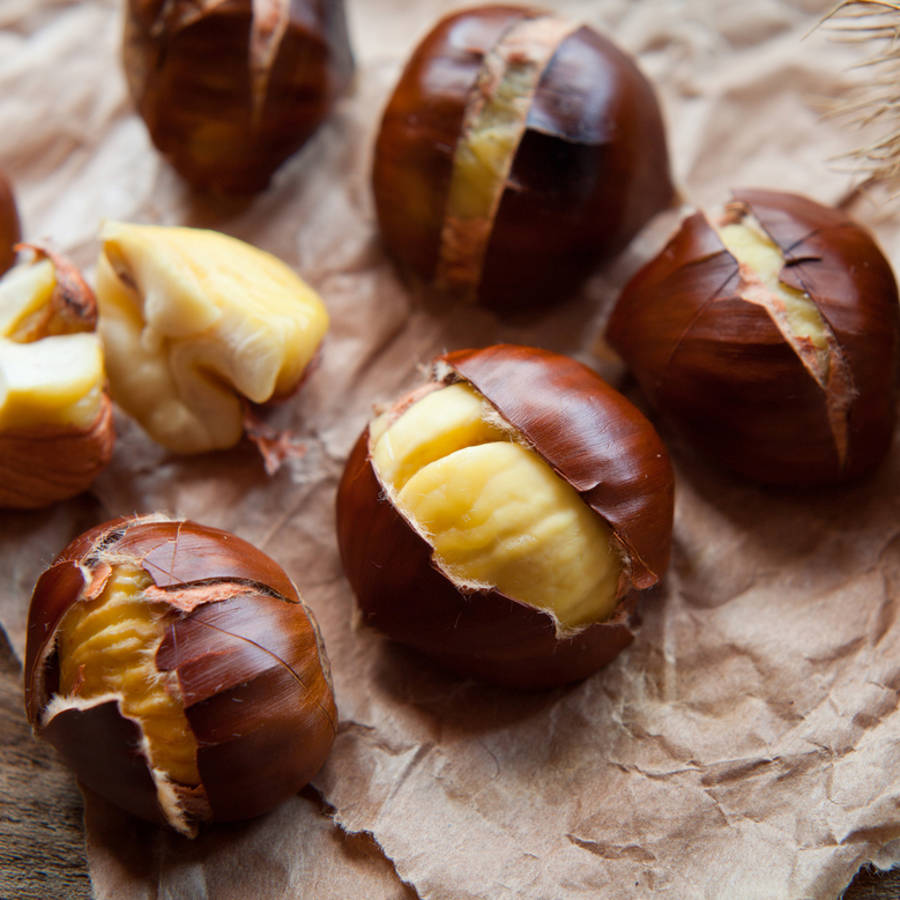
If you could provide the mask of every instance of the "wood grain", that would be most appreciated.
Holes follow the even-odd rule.
[[[51,747],[40,743],[33,737],[24,712],[21,668],[9,645],[5,632],[0,627],[0,799],[0,897],[21,900],[46,900],[51,897],[78,900],[92,896],[85,858],[82,819],[82,800],[73,777],[62,766]]]

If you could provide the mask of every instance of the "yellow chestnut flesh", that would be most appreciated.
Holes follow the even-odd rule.
[[[55,426],[85,430],[94,423],[101,409],[104,368],[100,340],[96,334],[86,331],[58,334],[67,327],[52,309],[57,288],[57,270],[50,258],[15,266],[0,281],[0,431],[6,432],[38,426]]]
[[[132,565],[115,566],[105,588],[99,596],[73,605],[63,619],[58,634],[60,669],[59,697],[55,704],[91,699],[110,694],[119,697],[122,713],[140,723],[146,744],[145,750],[157,781],[168,779],[187,785],[197,785],[200,781],[196,759],[197,743],[188,725],[175,672],[158,672],[154,658],[174,614],[169,604],[146,602],[141,593],[153,583],[144,571]]]
[[[229,236],[208,230],[110,223],[102,230],[103,250],[98,267],[97,292],[101,313],[101,327],[112,395],[157,441],[175,452],[193,453],[233,446],[243,434],[243,399],[257,404],[288,395],[298,386],[327,329],[328,315],[320,299],[290,268],[275,257]]]
[[[22,344],[0,337],[0,430],[9,431],[43,425],[63,426],[86,430],[96,420],[102,405],[103,359],[99,338],[90,332],[46,338],[33,344]]]
[[[779,277],[786,263],[783,251],[770,239],[753,215],[746,215],[738,222],[730,222],[716,229],[723,244],[739,263],[744,284],[743,296],[748,300],[759,303],[767,309],[781,332],[804,361],[819,384],[825,386],[829,369],[829,329],[816,305],[806,293],[783,283]]]
[[[551,613],[562,633],[607,618],[616,607],[618,586],[623,564],[607,524],[586,505],[578,493],[508,427],[502,427],[494,409],[469,385],[457,383],[432,392],[412,405],[392,423],[377,422],[372,425],[372,464],[397,507],[434,548],[437,565],[461,588],[493,588],[517,601]]]

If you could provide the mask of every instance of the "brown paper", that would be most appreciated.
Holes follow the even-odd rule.
[[[154,151],[127,97],[118,57],[121,5],[110,0],[8,0],[0,13],[0,163],[15,181],[27,239],[49,238],[92,274],[102,219],[211,226],[280,255],[322,293],[333,320],[320,367],[274,423],[292,429],[304,448],[269,478],[250,443],[225,453],[185,459],[164,452],[121,414],[114,461],[89,494],[45,511],[2,514],[0,620],[20,656],[24,648],[27,599],[38,573],[75,533],[115,515],[160,510],[233,531],[268,551],[286,568],[319,618],[332,661],[342,725],[332,755],[311,790],[255,822],[207,830],[195,844],[127,819],[89,796],[86,820],[88,856],[97,897],[529,897],[834,897],[866,859],[885,865],[900,860],[900,627],[900,444],[877,475],[855,486],[800,494],[759,489],[712,468],[666,431],[677,469],[675,553],[663,587],[641,601],[643,623],[634,645],[604,671],[567,690],[521,695],[448,678],[413,655],[352,626],[352,597],[340,571],[333,525],[334,492],[344,459],[373,406],[415,385],[420,367],[439,351],[501,340],[536,344],[576,356],[616,379],[623,374],[601,342],[603,319],[623,281],[665,236],[677,216],[664,217],[591,281],[578,299],[546,313],[506,322],[480,310],[420,305],[406,292],[378,243],[368,179],[372,139],[381,108],[411,47],[448,4],[432,0],[348,0],[359,71],[352,90],[314,140],[279,172],[269,190],[248,202],[219,205],[196,199]],[[861,53],[812,30],[831,0],[614,0],[601,4],[560,0],[543,4],[595,24],[633,53],[658,87],[668,125],[675,176],[692,203],[720,203],[730,185],[780,187],[834,203],[851,192],[853,178],[830,161],[860,142],[839,120],[822,119],[822,110],[856,77],[847,70]],[[862,198],[855,214],[872,225],[889,256],[900,256],[899,207]]]

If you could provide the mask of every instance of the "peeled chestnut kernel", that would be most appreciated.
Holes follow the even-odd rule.
[[[663,123],[653,89],[629,57],[596,31],[535,9],[494,4],[454,13],[440,21],[414,51],[386,108],[375,148],[373,183],[377,213],[384,244],[405,271],[437,293],[469,299],[500,310],[529,305],[552,305],[571,293],[601,259],[622,249],[648,219],[669,204],[673,195]]]
[[[244,819],[266,812],[308,783],[324,763],[336,733],[336,715],[328,662],[315,621],[286,573],[260,550],[230,533],[191,522],[150,516],[110,521],[74,539],[37,582],[29,611],[25,669],[26,712],[37,734],[51,742],[84,784],[128,812],[194,837],[202,822]]]
[[[131,95],[156,147],[188,182],[201,189],[246,193],[264,189],[276,169],[312,136],[350,80],[354,68],[342,0],[170,0],[128,0],[125,24],[124,66]]]
[[[6,176],[0,170],[0,274],[4,273],[14,264],[16,257],[16,246],[21,238],[20,222],[12,188]]]
[[[890,447],[896,406],[900,327],[897,286],[889,264],[868,232],[841,212],[797,195],[765,190],[740,190],[717,220],[699,212],[687,218],[663,251],[632,278],[615,307],[608,326],[608,338],[636,376],[648,398],[679,427],[690,441],[743,476],[765,483],[802,486],[839,482],[865,474],[880,462]]]
[[[338,540],[345,571],[356,596],[361,620],[457,672],[516,687],[545,687],[579,680],[611,660],[633,639],[628,620],[638,591],[656,585],[666,567],[670,549],[673,511],[673,476],[666,451],[648,420],[589,368],[567,357],[533,348],[499,344],[485,349],[457,351],[436,359],[430,381],[377,416],[362,433],[347,462],[337,494]]]
[[[99,337],[95,332],[97,314],[95,297],[75,267],[61,255],[27,244],[34,254],[33,260],[19,262],[0,279],[0,507],[35,508],[74,496],[89,487],[111,458],[114,440],[111,404],[105,389],[104,361]]]
[[[244,433],[246,401],[258,404],[287,397],[299,387],[328,328],[328,314],[319,297],[288,266],[270,254],[224,234],[200,229],[108,223],[101,232],[102,248],[97,274],[97,295],[101,313],[100,321],[112,396],[159,444],[179,453],[195,453],[234,446]]]

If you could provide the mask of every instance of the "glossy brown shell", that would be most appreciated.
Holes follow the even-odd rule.
[[[459,378],[471,382],[548,463],[608,522],[631,564],[617,611],[609,620],[560,637],[549,615],[492,590],[462,592],[433,564],[432,549],[388,499],[371,463],[368,429],[359,438],[349,458],[338,489],[337,510],[338,539],[345,572],[355,594],[363,621],[394,639],[422,651],[454,671],[510,686],[534,688],[564,684],[587,676],[615,657],[633,639],[628,620],[635,598],[632,589],[655,585],[668,564],[673,512],[673,476],[667,453],[651,425],[633,406],[588,368],[566,357],[533,348],[501,345],[479,350],[457,351],[439,359]]]
[[[124,65],[132,97],[154,143],[184,178],[197,188],[244,193],[264,189],[274,171],[314,133],[352,77],[353,62],[342,0],[277,0],[285,8],[289,23],[265,61],[254,64],[250,57],[256,3],[250,0],[200,4],[186,0],[128,0],[125,28]]]
[[[335,735],[337,719],[327,662],[314,620],[283,570],[261,551],[232,534],[194,523],[149,519],[119,519],[94,528],[71,543],[37,582],[29,613],[25,668],[26,711],[38,734],[50,740],[85,783],[113,802],[145,819],[165,821],[140,743],[140,724],[123,716],[115,700],[95,704],[86,709],[67,708],[46,720],[45,709],[58,688],[59,670],[55,647],[56,632],[67,610],[83,596],[97,596],[109,575],[108,559],[130,559],[139,564],[155,583],[153,601],[170,599],[174,614],[155,657],[158,670],[176,672],[190,728],[198,741],[199,787],[178,786],[183,806],[193,819],[236,820],[263,813],[307,783],[323,764]],[[189,602],[184,601],[190,587],[200,594]]]
[[[6,176],[0,171],[0,276],[14,264],[16,257],[15,245],[21,240],[21,227],[16,204],[11,184]]]
[[[89,428],[77,429],[72,427],[38,426],[0,433],[0,507],[19,509],[41,508],[76,495],[88,489],[111,460],[115,439],[112,405],[108,396],[104,394],[97,417]]]
[[[781,281],[808,294],[830,327],[852,382],[847,393],[847,453],[842,461],[829,422],[826,396],[763,308],[740,297],[738,264],[701,212],[688,217],[660,255],[638,272],[624,290],[609,321],[608,338],[634,373],[647,396],[699,448],[742,475],[768,484],[805,485],[837,482],[863,475],[881,461],[890,446],[897,399],[897,372],[900,349],[897,287],[889,264],[868,232],[841,212],[797,195],[761,190],[734,191],[735,201],[746,204],[786,258]]]
[[[492,229],[477,295],[480,303],[500,309],[529,305],[551,305],[569,294],[599,261],[621,249],[651,216],[668,205],[673,195],[663,123],[653,89],[628,56],[590,27],[573,27],[573,31],[561,41],[538,84]],[[375,147],[373,184],[378,220],[386,248],[413,277],[430,286],[435,276],[456,145],[484,56],[510,26],[542,13],[531,8],[497,5],[465,10],[442,19],[414,51],[385,110]]]

